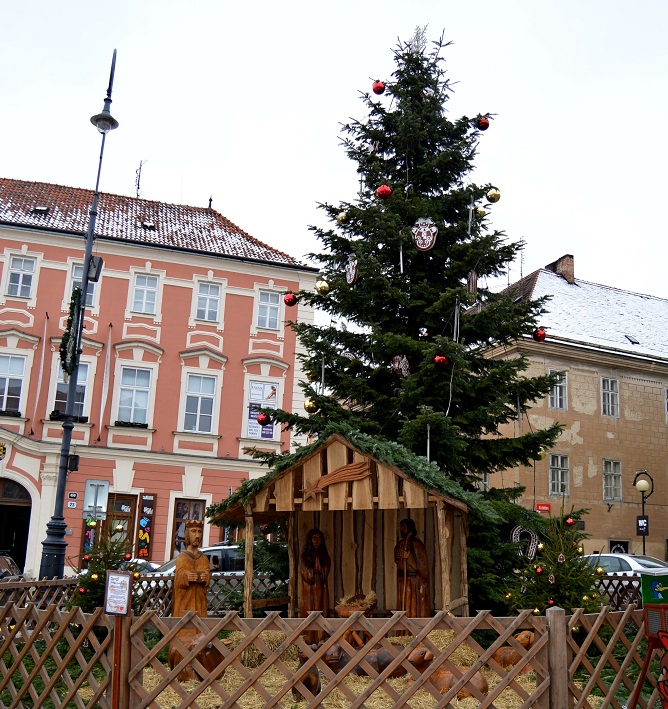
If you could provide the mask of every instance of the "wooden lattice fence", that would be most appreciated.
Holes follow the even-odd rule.
[[[603,608],[600,614],[587,615],[579,611],[567,617],[561,609],[549,609],[547,618],[525,611],[513,618],[497,618],[484,611],[471,618],[454,618],[444,611],[429,619],[407,619],[399,612],[388,618],[366,618],[358,613],[346,619],[324,618],[316,613],[305,619],[288,619],[273,611],[262,618],[242,618],[235,611],[207,620],[190,614],[184,618],[162,617],[154,610],[124,620],[120,625],[120,707],[190,707],[206,709],[213,707],[333,707],[411,707],[415,709],[426,707],[550,707],[623,708],[633,691],[646,650],[641,612],[630,606],[622,613]],[[6,604],[0,608],[0,706],[5,707],[34,706],[111,708],[112,649],[116,630],[114,619],[100,613],[64,612],[53,606],[43,609]],[[638,707],[658,707],[655,677],[646,678]],[[416,649],[433,653],[434,659],[422,672],[407,659]],[[191,663],[203,681],[179,682],[178,674]],[[497,651],[504,647],[518,652],[512,667],[503,666]],[[525,649],[514,637],[523,630],[533,633],[533,645]],[[199,634],[194,645],[176,636],[184,629]],[[321,633],[323,642],[311,647],[304,638],[307,633]],[[447,670],[455,679],[443,694],[439,682]],[[212,671],[205,670],[201,653],[217,659]],[[486,693],[470,683],[481,674],[488,686]],[[180,653],[171,669],[167,660],[170,645]],[[465,687],[473,696],[467,699],[456,698]],[[380,663],[379,652],[385,652],[385,664]],[[317,676],[319,687],[308,682]]]

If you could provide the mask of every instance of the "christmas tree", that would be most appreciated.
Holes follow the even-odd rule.
[[[84,612],[91,612],[97,608],[104,606],[107,570],[114,570],[122,568],[130,571],[134,571],[130,562],[131,558],[132,543],[116,527],[115,521],[111,520],[108,529],[112,531],[102,533],[98,541],[92,545],[90,549],[80,556],[80,566],[85,570],[79,575],[76,590],[70,601],[70,606],[80,606]],[[135,577],[139,576],[137,571]]]
[[[368,116],[343,126],[343,144],[359,175],[359,193],[354,201],[320,205],[332,223],[330,229],[313,228],[324,248],[311,256],[322,266],[322,276],[314,292],[285,295],[286,306],[300,299],[331,315],[330,325],[292,323],[305,349],[302,365],[307,374],[305,413],[268,410],[261,412],[299,432],[317,436],[331,422],[345,423],[362,432],[398,442],[438,464],[445,476],[464,484],[475,484],[483,474],[527,464],[556,439],[558,425],[509,438],[500,434],[500,428],[520,417],[552,384],[550,377],[526,377],[527,362],[523,357],[490,359],[489,350],[533,333],[544,303],[516,298],[513,293],[492,293],[487,280],[504,274],[520,248],[491,226],[489,210],[500,194],[492,184],[476,185],[470,177],[482,132],[490,126],[491,114],[450,119],[445,109],[451,90],[440,53],[447,46],[441,39],[429,50],[422,29],[408,43],[400,43],[394,53],[396,68],[391,80],[373,82],[371,92],[362,95]]]
[[[505,597],[509,609],[514,612],[520,609],[533,609],[535,614],[544,614],[549,607],[558,606],[570,613],[573,608],[583,608],[588,612],[596,612],[602,604],[595,587],[596,571],[583,556],[582,541],[589,536],[578,529],[578,522],[584,513],[583,509],[560,516],[550,518],[547,526],[540,535],[530,528],[520,527],[515,529],[516,540],[523,542],[515,574],[510,580]]]

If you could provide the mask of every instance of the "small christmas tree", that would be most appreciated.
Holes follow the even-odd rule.
[[[91,612],[104,605],[107,570],[119,569],[123,564],[128,564],[132,557],[132,542],[117,532],[115,523],[112,519],[107,529],[112,530],[101,535],[99,540],[87,551],[78,557],[80,562],[80,567],[86,570],[78,578],[78,584],[74,595],[70,601],[70,606],[80,606],[84,612]],[[128,565],[128,570],[132,570]]]
[[[530,538],[520,551],[521,561],[504,597],[510,610],[515,612],[521,609],[533,608],[535,615],[544,614],[549,607],[558,606],[569,612],[575,608],[583,608],[588,612],[596,612],[602,603],[595,588],[596,571],[583,556],[582,541],[589,536],[580,530],[577,523],[587,511],[579,510],[565,514],[558,517],[552,517],[541,536],[526,528],[515,528],[515,535],[527,534]]]

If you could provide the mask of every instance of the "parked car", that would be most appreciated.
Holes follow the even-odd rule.
[[[125,571],[139,572],[142,574],[155,571],[161,568],[159,564],[143,559],[133,558],[128,561],[124,561],[120,564],[119,569]]]
[[[6,554],[0,554],[0,582],[4,582],[21,581],[25,579],[18,566],[10,556]]]
[[[623,576],[632,576],[641,574],[656,575],[668,575],[668,563],[650,556],[616,553],[610,554],[592,555],[588,555],[584,557],[593,567],[600,567],[604,569],[606,575]]]

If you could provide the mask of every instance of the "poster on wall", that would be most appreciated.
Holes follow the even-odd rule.
[[[249,410],[247,428],[247,435],[251,438],[258,438],[272,440],[274,437],[274,424],[270,423],[264,426],[260,426],[257,421],[257,417],[262,408],[277,408],[277,385],[270,383],[258,381],[250,381],[249,388]]]
[[[150,559],[151,555],[151,548],[153,536],[152,531],[155,512],[155,506],[157,498],[157,494],[142,494],[140,502],[139,517],[139,521],[137,529],[137,535],[136,546],[138,558],[146,559]]]

